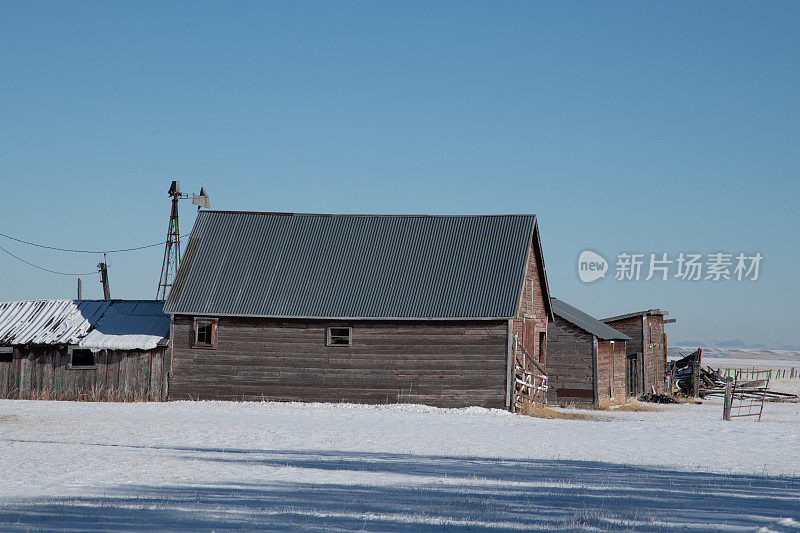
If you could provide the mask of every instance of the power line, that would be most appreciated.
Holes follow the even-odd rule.
[[[52,270],[35,264],[23,259],[19,257],[2,247],[0,247],[0,251],[1,250],[12,257],[28,265],[41,270],[51,273],[59,275],[68,276],[82,276],[94,274],[98,273],[95,271],[84,273],[68,273]]]
[[[41,248],[65,252],[78,253],[98,254],[107,253],[115,253],[135,251],[158,246],[164,245],[166,241],[161,241],[156,243],[144,245],[136,247],[112,250],[87,250],[63,248],[40,244],[31,242],[21,239],[2,233],[0,235],[7,238],[24,244]],[[181,236],[185,237],[189,234]]]

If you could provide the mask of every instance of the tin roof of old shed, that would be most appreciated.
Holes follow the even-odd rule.
[[[298,318],[373,318],[377,319],[430,318],[508,318],[516,315],[530,244],[535,242],[545,295],[548,292],[534,215],[466,216],[394,215],[331,215],[200,211],[189,239],[182,264],[164,309],[166,313]]]
[[[643,316],[664,316],[669,314],[668,312],[658,309],[651,309],[619,315],[601,319],[604,322],[613,322],[626,319]]]
[[[77,345],[89,349],[149,350],[166,343],[169,337],[170,319],[163,311],[163,301],[153,300],[31,300],[0,303],[0,345],[55,344]]]
[[[551,298],[551,302],[554,314],[582,329],[602,340],[631,340],[631,337],[617,330],[598,320],[578,309],[556,298]]]

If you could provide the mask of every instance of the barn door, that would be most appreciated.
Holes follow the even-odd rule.
[[[524,318],[523,347],[532,358],[536,356],[537,353],[536,348],[536,332],[535,323],[532,319]],[[533,368],[527,368],[527,370],[533,370]]]

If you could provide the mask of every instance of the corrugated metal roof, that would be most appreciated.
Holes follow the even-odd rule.
[[[604,322],[611,322],[635,317],[640,316],[664,316],[669,314],[668,312],[658,309],[649,309],[625,314],[601,319]]]
[[[131,300],[32,300],[0,303],[0,345],[53,344],[77,345],[89,349],[139,349],[148,350],[167,342],[169,335],[170,318],[163,311],[163,301]]]
[[[588,332],[602,340],[632,340],[629,336],[611,327],[570,305],[556,298],[551,298],[551,303],[554,314]]]
[[[536,220],[535,215],[472,216],[358,215],[327,215],[200,211],[190,237],[191,254],[187,253],[165,307],[166,313],[307,318],[505,318],[515,316]]]

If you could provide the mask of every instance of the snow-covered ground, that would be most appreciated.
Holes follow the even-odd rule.
[[[774,349],[750,347],[698,345],[675,344],[677,345],[668,345],[668,359],[675,359],[681,357],[680,353],[687,355],[695,351],[698,347],[702,347],[704,352],[704,359],[708,357],[723,358],[785,360],[793,360],[796,364],[800,362],[800,351],[791,349]]]
[[[673,531],[677,529],[800,531],[800,404],[766,404],[764,421],[721,421],[721,403],[670,405],[657,412],[594,412],[596,420],[546,420],[479,408],[443,409],[412,405],[368,406],[341,404],[233,403],[229,402],[111,403],[46,402],[1,400],[0,409],[0,530],[331,530],[624,529]]]

